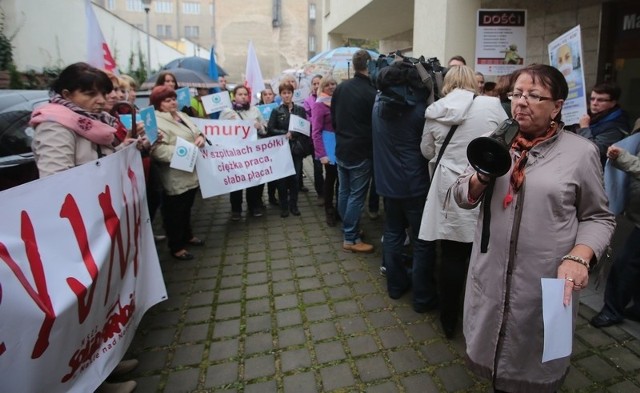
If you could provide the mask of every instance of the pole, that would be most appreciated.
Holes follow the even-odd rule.
[[[151,75],[151,68],[150,49],[150,36],[149,27],[150,29],[149,12],[150,8],[147,4],[147,6],[145,6],[146,19],[147,49],[147,70]]]

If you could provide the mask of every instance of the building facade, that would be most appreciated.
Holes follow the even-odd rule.
[[[475,57],[477,9],[526,9],[526,36],[527,44],[525,64],[538,63],[549,64],[548,46],[550,42],[577,25],[581,26],[584,71],[587,89],[598,82],[610,80],[620,85],[623,91],[621,103],[633,119],[640,117],[640,2],[631,0],[576,0],[572,1],[532,0],[354,0],[347,2],[336,0],[323,0],[323,10],[322,32],[324,49],[340,46],[350,38],[377,39],[380,43],[380,53],[386,53],[399,49],[406,53],[417,56],[438,57],[444,64],[452,55],[462,55],[472,67]]]

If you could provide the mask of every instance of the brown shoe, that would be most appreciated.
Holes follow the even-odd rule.
[[[360,253],[371,253],[375,250],[374,249],[373,245],[362,242],[357,243],[353,244],[347,243],[343,243],[343,251],[345,252]]]

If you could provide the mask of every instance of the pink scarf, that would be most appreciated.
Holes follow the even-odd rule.
[[[55,122],[73,131],[78,135],[85,138],[94,143],[101,145],[112,146],[117,129],[100,121],[81,115],[62,105],[53,103],[49,103],[33,111],[32,116],[29,124],[34,127],[44,122]]]
[[[329,107],[331,107],[331,102],[332,96],[327,94],[323,92],[321,92],[318,96],[316,102],[320,102],[328,106]]]

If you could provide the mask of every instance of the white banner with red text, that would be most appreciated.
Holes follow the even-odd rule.
[[[258,139],[257,130],[254,126],[254,122],[247,120],[218,120],[194,118],[190,118],[198,128],[208,139],[212,144],[220,143],[225,144],[229,141],[255,141]]]
[[[124,355],[145,312],[153,305],[168,298],[155,247],[146,201],[145,181],[140,153],[133,146],[103,158],[33,182],[0,192],[2,215],[0,222],[0,372],[1,390],[8,392],[93,392],[106,378]]]
[[[253,141],[237,142],[229,141],[224,144],[219,144],[211,146],[207,145],[201,149],[196,162],[197,173],[203,198],[207,198],[254,186],[295,174],[289,143],[285,136],[277,136]]]

